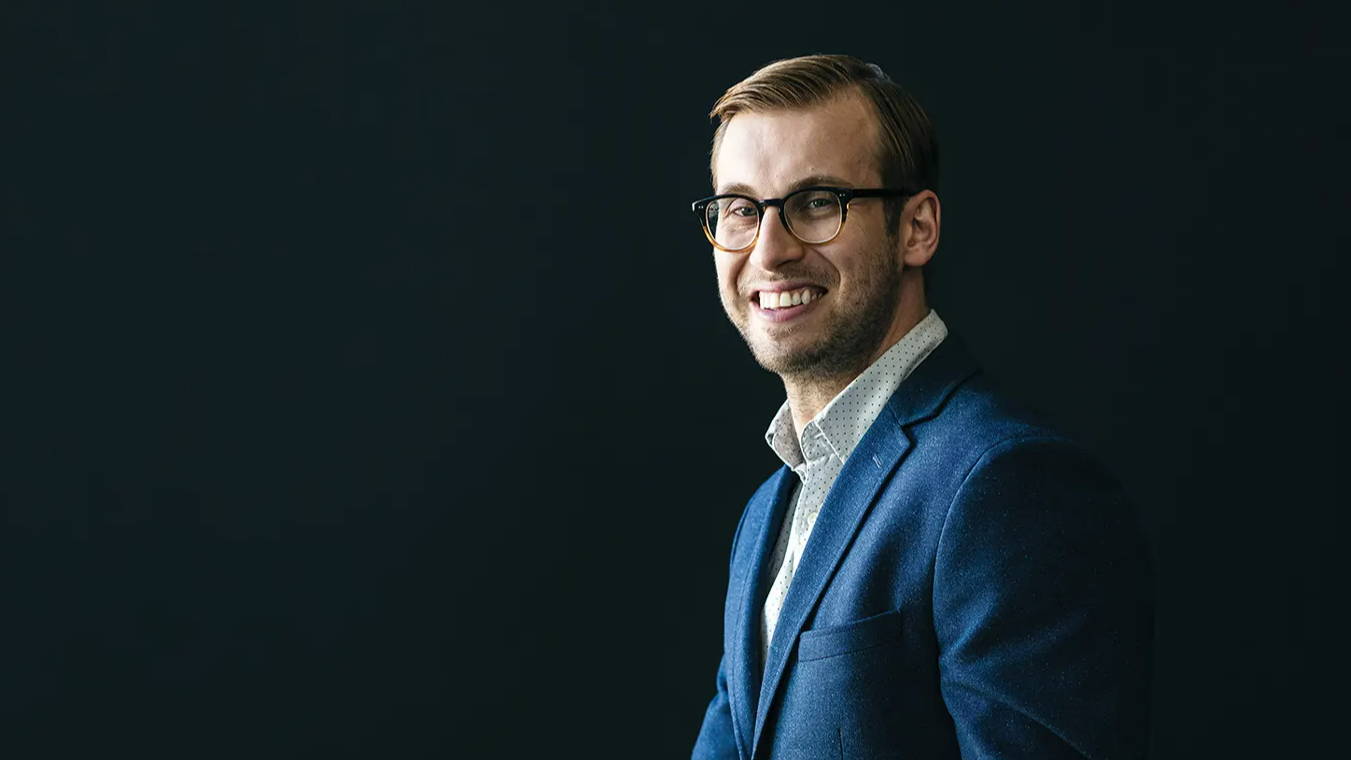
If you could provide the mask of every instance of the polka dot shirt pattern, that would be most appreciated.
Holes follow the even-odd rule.
[[[932,309],[929,314],[855,379],[804,426],[800,436],[796,436],[790,408],[786,400],[774,417],[765,435],[766,442],[799,479],[767,568],[774,572],[774,580],[766,598],[761,621],[762,662],[767,661],[767,653],[784,599],[818,516],[829,492],[849,456],[905,378],[941,343],[948,333],[945,324]]]

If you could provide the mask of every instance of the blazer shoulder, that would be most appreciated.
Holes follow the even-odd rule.
[[[979,452],[1001,441],[1036,436],[1065,437],[1052,428],[1043,417],[1005,394],[972,356],[960,336],[950,335],[915,370],[901,385],[887,405],[889,420],[896,425],[895,433],[900,434],[902,428],[921,449],[940,443],[945,466],[956,466],[951,457],[969,456],[972,451]]]
[[[1002,445],[1016,445],[1018,441],[1053,440],[1073,448],[1082,448],[1072,437],[1057,429],[1040,414],[1012,399],[983,373],[976,373],[957,386],[932,416],[911,426],[911,432],[917,444],[923,446],[940,446],[944,451],[962,455],[973,462],[987,451]]]
[[[990,472],[1019,473],[1029,478],[1047,477],[1085,484],[1086,477],[1095,488],[1120,494],[1123,485],[1089,447],[1050,423],[1040,414],[1014,401],[983,374],[977,373],[964,381],[952,391],[933,415],[908,426],[905,430],[916,450],[910,455],[925,463],[926,491],[933,497],[932,506],[941,509],[950,504],[971,478]]]
[[[947,485],[952,495],[947,509],[974,510],[992,521],[1029,519],[1061,527],[1082,521],[1084,534],[1105,530],[1136,543],[1135,508],[1118,478],[1088,446],[1053,426],[1040,415],[1014,403],[987,382],[976,379],[952,396],[948,410],[934,418],[935,428],[926,432],[932,446],[952,452]]]

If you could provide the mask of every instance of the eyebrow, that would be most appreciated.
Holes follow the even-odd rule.
[[[837,176],[818,174],[801,178],[790,185],[785,195],[801,188],[820,185],[826,185],[852,188],[853,184]],[[719,190],[716,194],[743,194],[758,198],[753,188],[748,185],[740,183],[733,183]]]

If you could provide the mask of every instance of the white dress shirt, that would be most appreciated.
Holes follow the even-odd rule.
[[[805,424],[800,436],[796,436],[789,403],[785,401],[774,417],[765,435],[766,442],[799,479],[768,567],[775,577],[766,598],[761,623],[762,662],[767,660],[767,651],[788,589],[823,503],[849,456],[902,382],[948,335],[947,327],[935,312],[931,310],[927,315],[834,398],[811,420]]]

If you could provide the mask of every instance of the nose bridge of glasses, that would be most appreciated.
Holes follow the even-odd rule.
[[[759,207],[760,217],[761,232],[763,232],[763,224],[766,216],[770,208],[775,209],[779,221],[783,228],[791,234],[794,234],[786,212],[785,202],[786,198],[771,198],[758,201],[757,206]]]
[[[745,250],[757,262],[757,266],[767,270],[773,269],[784,262],[800,258],[805,250],[805,241],[790,226],[782,199],[769,199],[758,202],[760,216],[753,240]],[[778,218],[778,225],[765,218],[772,208]]]

